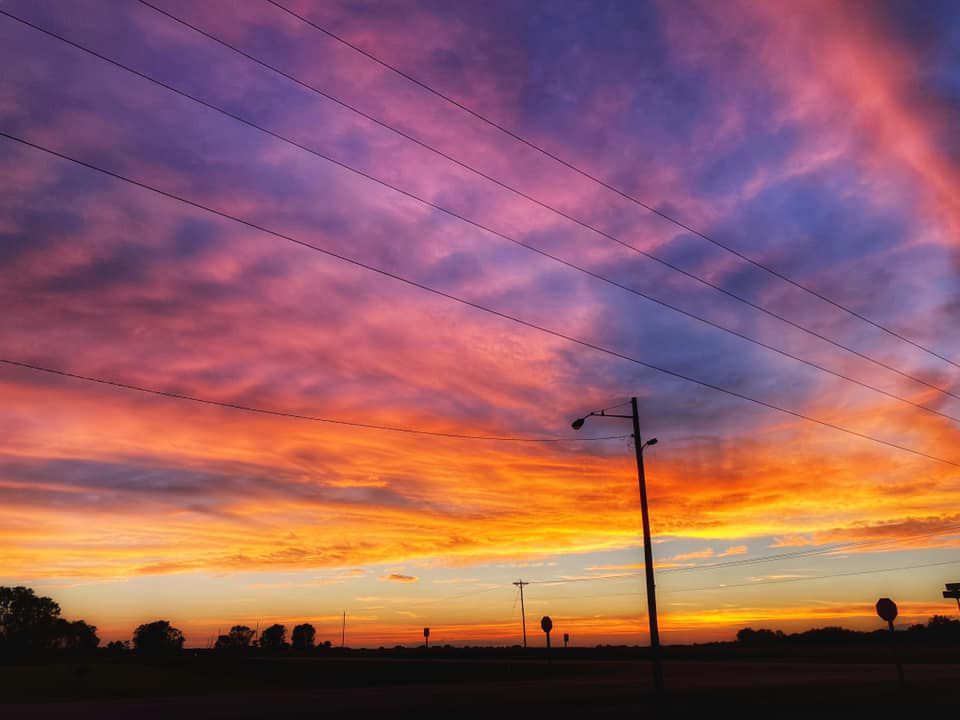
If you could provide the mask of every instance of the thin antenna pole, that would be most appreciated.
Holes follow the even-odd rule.
[[[512,583],[520,588],[521,611],[523,636],[523,647],[527,648],[527,639],[525,622],[525,618],[524,595],[523,590],[524,586],[530,584],[529,582],[525,582],[521,579]]]

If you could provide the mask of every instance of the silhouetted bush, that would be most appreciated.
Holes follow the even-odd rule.
[[[108,643],[105,648],[106,652],[113,655],[119,655],[130,651],[130,645],[128,641],[122,641],[116,640]]]
[[[839,627],[833,627],[817,628],[790,635],[790,640],[796,644],[817,645],[840,645],[861,643],[864,639],[864,633]]]
[[[175,653],[183,649],[184,639],[182,632],[165,620],[159,620],[154,622],[140,625],[134,632],[133,641],[134,648],[138,653],[158,655],[163,654]]]

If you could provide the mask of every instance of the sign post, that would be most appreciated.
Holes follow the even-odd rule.
[[[945,583],[945,589],[942,596],[946,599],[956,599],[959,611],[960,609],[960,583]]]
[[[541,627],[546,636],[546,641],[548,664],[552,664],[552,661],[550,653],[551,643],[550,638],[550,634],[553,627],[552,619],[548,616],[544,616],[541,620]]]
[[[570,638],[569,633],[564,633],[563,637],[564,647],[565,648],[567,648],[569,641]]]
[[[425,641],[425,648],[429,650],[429,644],[430,628],[426,626],[423,630],[423,634]]]
[[[896,639],[894,627],[894,621],[898,614],[898,609],[894,601],[889,598],[880,598],[876,604],[876,611],[879,617],[887,622],[890,633],[890,640],[894,658],[897,668],[900,687],[903,687],[905,683],[902,665],[898,656],[896,645]]]

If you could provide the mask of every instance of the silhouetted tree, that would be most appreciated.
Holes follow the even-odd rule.
[[[146,654],[160,654],[173,653],[182,649],[184,641],[183,633],[165,620],[159,620],[154,622],[140,625],[134,632],[133,641],[134,649],[138,652]]]
[[[236,625],[232,627],[227,635],[221,635],[218,637],[214,647],[218,650],[227,650],[240,651],[249,648],[254,634],[253,630],[247,626],[240,625]]]
[[[12,654],[43,650],[51,646],[60,612],[60,606],[50,598],[35,595],[33,590],[22,586],[12,587],[0,587],[0,651]]]
[[[299,650],[305,650],[313,647],[316,633],[312,625],[306,623],[295,626],[292,632],[291,639],[293,648]]]
[[[0,653],[21,655],[49,650],[60,650],[76,652],[92,652],[99,644],[96,628],[81,620],[71,621],[61,618],[59,605],[50,598],[36,595],[31,588],[21,587],[0,587]]]
[[[322,647],[325,649],[329,649],[333,646],[330,640],[326,640],[322,643]]]
[[[100,640],[96,633],[97,628],[80,620],[71,622],[63,619],[58,619],[55,625],[53,633],[52,644],[56,649],[85,653],[92,652],[98,647]]]
[[[230,629],[229,634],[230,637],[237,648],[244,648],[249,647],[254,635],[254,630],[247,626],[239,625],[235,625]]]
[[[265,629],[261,634],[259,642],[261,648],[268,651],[274,651],[282,649],[286,646],[286,629],[284,625],[280,624],[274,624]]]

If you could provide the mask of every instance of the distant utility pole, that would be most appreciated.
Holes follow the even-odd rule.
[[[527,641],[525,620],[524,596],[523,591],[523,587],[531,583],[525,582],[521,579],[513,583],[514,585],[519,587],[520,593],[523,636],[523,647],[527,648]]]
[[[345,622],[346,614],[344,610],[342,618],[341,646],[341,648],[345,648]]]

